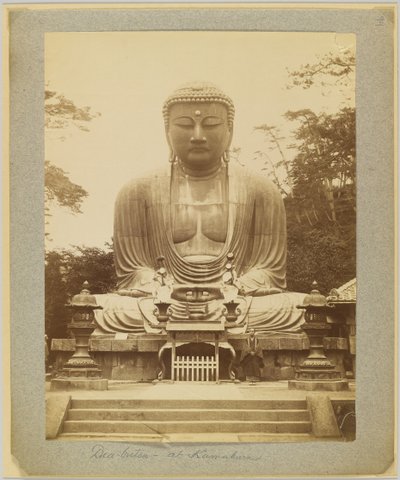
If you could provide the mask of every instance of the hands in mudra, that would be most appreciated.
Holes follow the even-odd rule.
[[[239,278],[234,282],[234,284],[238,289],[238,291],[239,295],[246,296],[263,296],[281,293],[283,292],[283,290],[279,288],[271,287],[272,288],[262,287],[251,290],[246,289],[241,283]]]
[[[137,297],[141,297],[152,296],[152,293],[144,290],[136,289],[121,289],[117,291],[117,294],[122,296]]]

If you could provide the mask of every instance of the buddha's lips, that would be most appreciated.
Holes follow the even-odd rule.
[[[189,150],[191,152],[199,153],[208,152],[209,150],[208,148],[204,147],[194,147]]]

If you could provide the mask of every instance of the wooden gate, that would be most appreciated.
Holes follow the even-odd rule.
[[[173,367],[172,378],[178,381],[195,381],[199,382],[218,381],[218,362],[214,356],[176,356],[173,362],[172,369]]]

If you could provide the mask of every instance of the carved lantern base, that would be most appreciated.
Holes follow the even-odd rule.
[[[91,322],[87,324],[82,323],[78,325],[71,322],[70,327],[74,334],[75,338],[76,348],[74,353],[71,358],[67,361],[59,377],[52,379],[51,384],[51,390],[71,390],[75,389],[96,390],[108,390],[108,380],[102,377],[102,372],[98,365],[90,355],[88,349],[89,337],[95,327]]]
[[[348,382],[325,355],[323,345],[323,340],[325,335],[329,328],[326,322],[313,321],[312,323],[305,323],[302,328],[307,333],[310,343],[310,352],[307,358],[297,370],[295,374],[295,379],[289,381],[288,385],[289,389],[337,391],[348,389]]]

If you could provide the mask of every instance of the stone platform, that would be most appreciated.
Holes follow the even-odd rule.
[[[112,380],[149,381],[156,379],[159,371],[158,352],[166,340],[166,335],[158,335],[131,335],[126,339],[122,340],[111,337],[92,337],[90,341],[90,350],[93,357],[103,371],[103,377]],[[307,357],[309,347],[309,343],[305,334],[275,334],[261,335],[256,336],[263,351],[264,365],[262,372],[262,379],[269,381],[290,380],[295,378],[295,371]],[[337,369],[345,376],[346,370],[346,360],[349,355],[347,338],[339,337],[328,337],[324,339],[327,357],[335,364]],[[74,351],[75,343],[74,339],[53,339],[51,347],[52,357],[52,362],[55,372],[60,372],[67,361]],[[236,378],[245,379],[239,363],[240,355],[246,344],[247,336],[243,335],[230,335],[228,340],[235,350],[237,358],[233,367],[236,371]],[[177,348],[177,352],[185,355],[194,350],[196,355],[200,354],[210,355],[213,351],[213,347],[208,344],[194,342]],[[227,349],[220,348],[221,378],[228,379],[228,365],[231,358]],[[171,371],[168,361],[169,355],[165,354],[166,360],[167,372]]]

